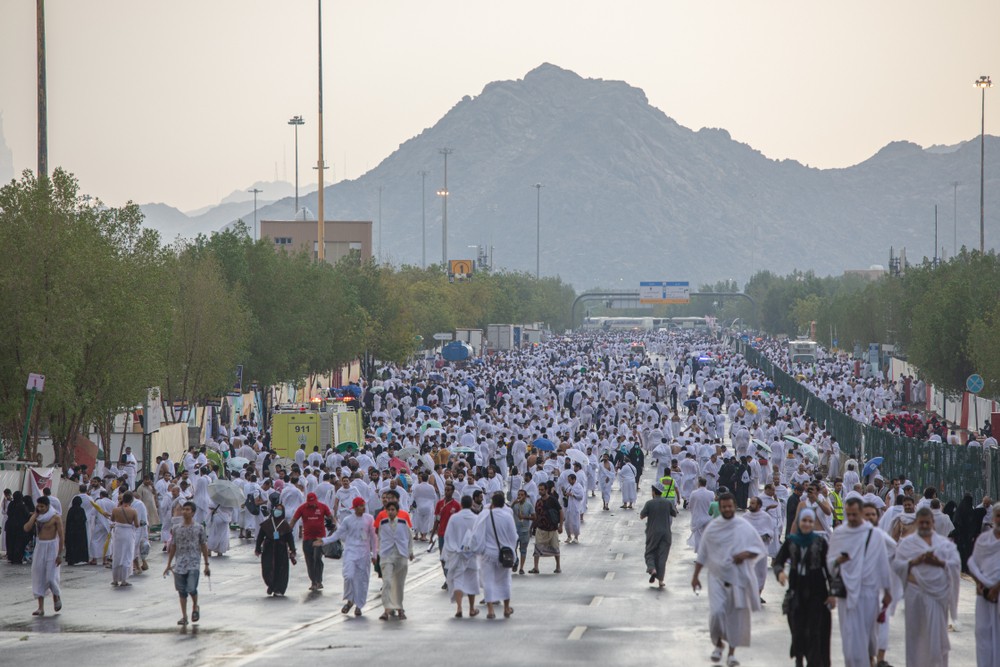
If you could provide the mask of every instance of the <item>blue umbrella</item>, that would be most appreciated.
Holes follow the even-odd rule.
[[[424,412],[431,412],[431,410],[430,406],[426,405],[421,405],[417,407],[417,410]]]
[[[474,381],[470,379],[465,381],[465,385],[470,389],[475,389],[476,385]]]
[[[883,457],[874,457],[866,462],[863,468],[862,475],[862,479],[867,477],[874,472],[876,468],[880,466],[884,461]]]
[[[699,400],[697,399],[692,398],[685,401],[684,401],[683,405],[690,408],[695,406],[699,404]]]
[[[553,451],[556,449],[556,445],[551,440],[544,438],[540,438],[533,441],[533,447],[541,451]]]
[[[354,395],[356,399],[360,397],[362,393],[361,387],[357,385],[350,384],[342,387],[339,389],[342,393]]]
[[[438,373],[432,373],[428,375],[428,377],[431,381],[439,382],[444,380],[444,376]]]
[[[485,362],[483,360],[479,358],[474,358],[476,359],[473,359],[472,363],[476,365],[481,365]]]

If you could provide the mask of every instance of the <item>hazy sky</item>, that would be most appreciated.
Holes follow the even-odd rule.
[[[1000,2],[993,0],[726,1],[608,0],[327,0],[324,4],[324,37],[326,158],[337,179],[357,177],[446,113],[464,94],[477,95],[489,81],[519,78],[542,62],[551,62],[586,77],[623,80],[644,90],[651,103],[688,128],[722,127],[772,158],[792,158],[819,167],[846,166],[864,160],[890,140],[907,139],[923,145],[955,143],[979,134],[979,93],[971,84],[980,74],[991,74],[1000,86]],[[77,173],[83,190],[112,203],[162,201],[186,210],[211,203],[258,180],[293,179],[293,133],[286,120],[297,113],[306,117],[300,136],[301,181],[316,182],[316,1],[302,0],[47,0],[49,161]],[[17,170],[35,167],[35,3],[30,0],[0,0],[0,111]],[[987,91],[987,132],[1000,135],[1000,87]]]

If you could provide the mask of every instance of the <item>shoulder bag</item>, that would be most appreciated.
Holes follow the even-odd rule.
[[[840,571],[841,567],[838,563],[835,567],[829,578],[829,589],[832,596],[846,599],[848,596],[848,592]],[[873,527],[869,532],[862,555],[866,554],[873,530]]]
[[[496,528],[493,510],[490,508],[490,518],[494,534],[499,551],[499,564],[506,569],[512,569],[515,564],[515,556],[514,551],[512,548],[500,545],[498,534]]]

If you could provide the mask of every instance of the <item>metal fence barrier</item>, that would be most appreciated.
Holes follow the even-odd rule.
[[[769,376],[781,395],[792,399],[804,407],[807,414],[836,438],[844,455],[863,461],[880,456],[884,459],[880,469],[885,477],[904,474],[912,481],[918,494],[926,487],[935,487],[942,502],[959,501],[965,493],[971,493],[976,505],[988,494],[995,502],[1000,496],[1000,456],[995,449],[971,448],[904,437],[860,423],[823,401],[786,372],[769,360],[757,349],[742,341],[736,346],[750,364]]]

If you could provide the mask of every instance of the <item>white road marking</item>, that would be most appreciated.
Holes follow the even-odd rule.
[[[589,605],[591,607],[595,607],[599,606],[603,599],[604,599],[603,596],[595,596],[592,600]]]
[[[620,552],[616,554],[614,559],[615,561],[619,561],[623,560],[624,555],[625,554]]]
[[[571,632],[566,639],[572,641],[581,639],[585,632],[588,626],[576,626]]]
[[[606,581],[610,581],[614,580],[616,572],[610,571],[608,572],[607,572],[605,577],[604,580]]]

